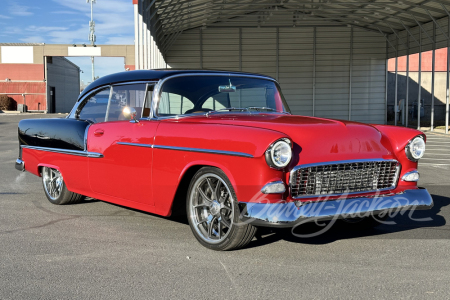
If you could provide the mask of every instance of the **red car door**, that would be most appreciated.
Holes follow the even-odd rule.
[[[89,158],[89,177],[91,188],[93,192],[124,200],[153,206],[154,202],[152,198],[151,181],[153,152],[152,144],[159,121],[141,120],[136,123],[126,120],[122,121],[118,121],[98,123],[91,125],[89,129],[87,143],[88,151],[93,151],[103,154],[103,158]]]

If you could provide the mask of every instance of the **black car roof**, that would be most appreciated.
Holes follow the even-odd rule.
[[[126,71],[104,76],[96,80],[87,86],[80,95],[79,98],[80,99],[88,93],[93,90],[97,88],[105,85],[119,83],[137,81],[157,81],[174,75],[194,73],[195,74],[207,74],[218,73],[236,75],[255,75],[264,77],[268,79],[274,80],[273,78],[268,76],[259,74],[242,72],[230,71],[208,70],[186,70],[164,69],[157,69],[153,70],[142,70]]]

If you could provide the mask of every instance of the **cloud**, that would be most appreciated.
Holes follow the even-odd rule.
[[[10,2],[9,8],[9,12],[11,15],[20,16],[28,16],[33,15],[33,12],[27,11],[31,9],[30,7],[22,5],[20,5],[15,2]]]
[[[40,36],[30,36],[28,37],[27,37],[19,39],[21,41],[25,43],[44,43],[45,39],[44,37]]]
[[[50,12],[53,14],[78,14],[77,12],[73,11],[65,10],[61,10],[63,11],[56,11]]]
[[[11,17],[10,16],[0,15],[0,19],[11,19]]]
[[[69,29],[66,27],[58,27],[40,26],[35,26],[33,25],[26,28],[27,31],[37,32],[41,32],[58,31],[63,31]]]

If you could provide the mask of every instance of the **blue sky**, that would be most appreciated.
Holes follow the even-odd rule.
[[[88,43],[90,13],[90,5],[84,0],[0,0],[0,43],[19,43],[76,44]],[[94,19],[96,27],[97,44],[134,44],[134,17],[132,0],[98,0],[94,5]],[[123,58],[97,58],[98,65],[96,74],[101,76],[123,70]],[[82,79],[90,81],[90,58],[77,58],[73,61],[83,69]]]

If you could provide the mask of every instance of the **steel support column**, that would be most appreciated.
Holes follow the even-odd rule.
[[[315,26],[313,29],[313,76],[312,80],[313,78],[312,105],[312,115],[315,116],[315,105],[316,87],[316,43],[317,29]]]
[[[395,71],[395,87],[394,96],[395,100],[394,109],[395,116],[394,117],[394,125],[397,126],[398,124],[398,43],[399,40],[397,36],[396,40],[396,44]]]
[[[199,36],[200,42],[199,40],[200,44],[200,69],[203,69],[203,29],[200,29],[199,35],[201,36]]]
[[[421,81],[422,59],[422,32],[423,31],[419,30],[419,42],[420,40],[419,49],[419,53],[418,72],[418,92],[417,111],[417,129],[420,130],[420,119],[421,105],[420,107],[421,101],[421,88],[422,90]]]
[[[136,70],[139,69],[139,19],[138,4],[134,4],[134,11],[135,39],[134,44],[135,42],[135,68]]]
[[[449,95],[450,75],[450,39],[448,39],[447,42],[447,69],[446,88],[446,104],[445,123],[445,133],[448,134],[449,118]],[[450,14],[448,17],[448,27],[447,31],[450,35]]]
[[[409,35],[407,35],[407,46],[406,65],[406,86],[405,105],[405,126],[408,127],[409,111],[409,79],[410,81],[409,74],[409,60],[410,48],[410,44]]]
[[[350,53],[349,72],[349,105],[348,109],[349,109],[348,113],[349,115],[348,119],[351,120],[352,100],[352,79],[353,59],[353,26],[351,26],[350,31]]]
[[[387,114],[388,96],[388,56],[389,58],[388,51],[389,44],[390,44],[389,40],[388,40],[385,35],[386,41],[386,50],[385,69],[385,111],[385,117],[384,124],[387,124]]]
[[[141,12],[143,11],[143,5],[142,1],[138,1],[138,17],[139,37],[139,62],[139,69],[143,69],[144,67],[144,55],[143,50],[144,52],[143,37],[143,17]]]
[[[433,131],[434,125],[434,110],[435,94],[434,96],[435,90],[435,54],[436,42],[435,44],[436,36],[436,25],[437,24],[433,23],[433,37],[434,43],[433,41],[432,58],[432,72],[431,91],[431,113],[430,130]]]
[[[239,70],[242,71],[242,28],[239,28]]]
[[[276,31],[276,80],[279,81],[279,29],[277,26]]]

